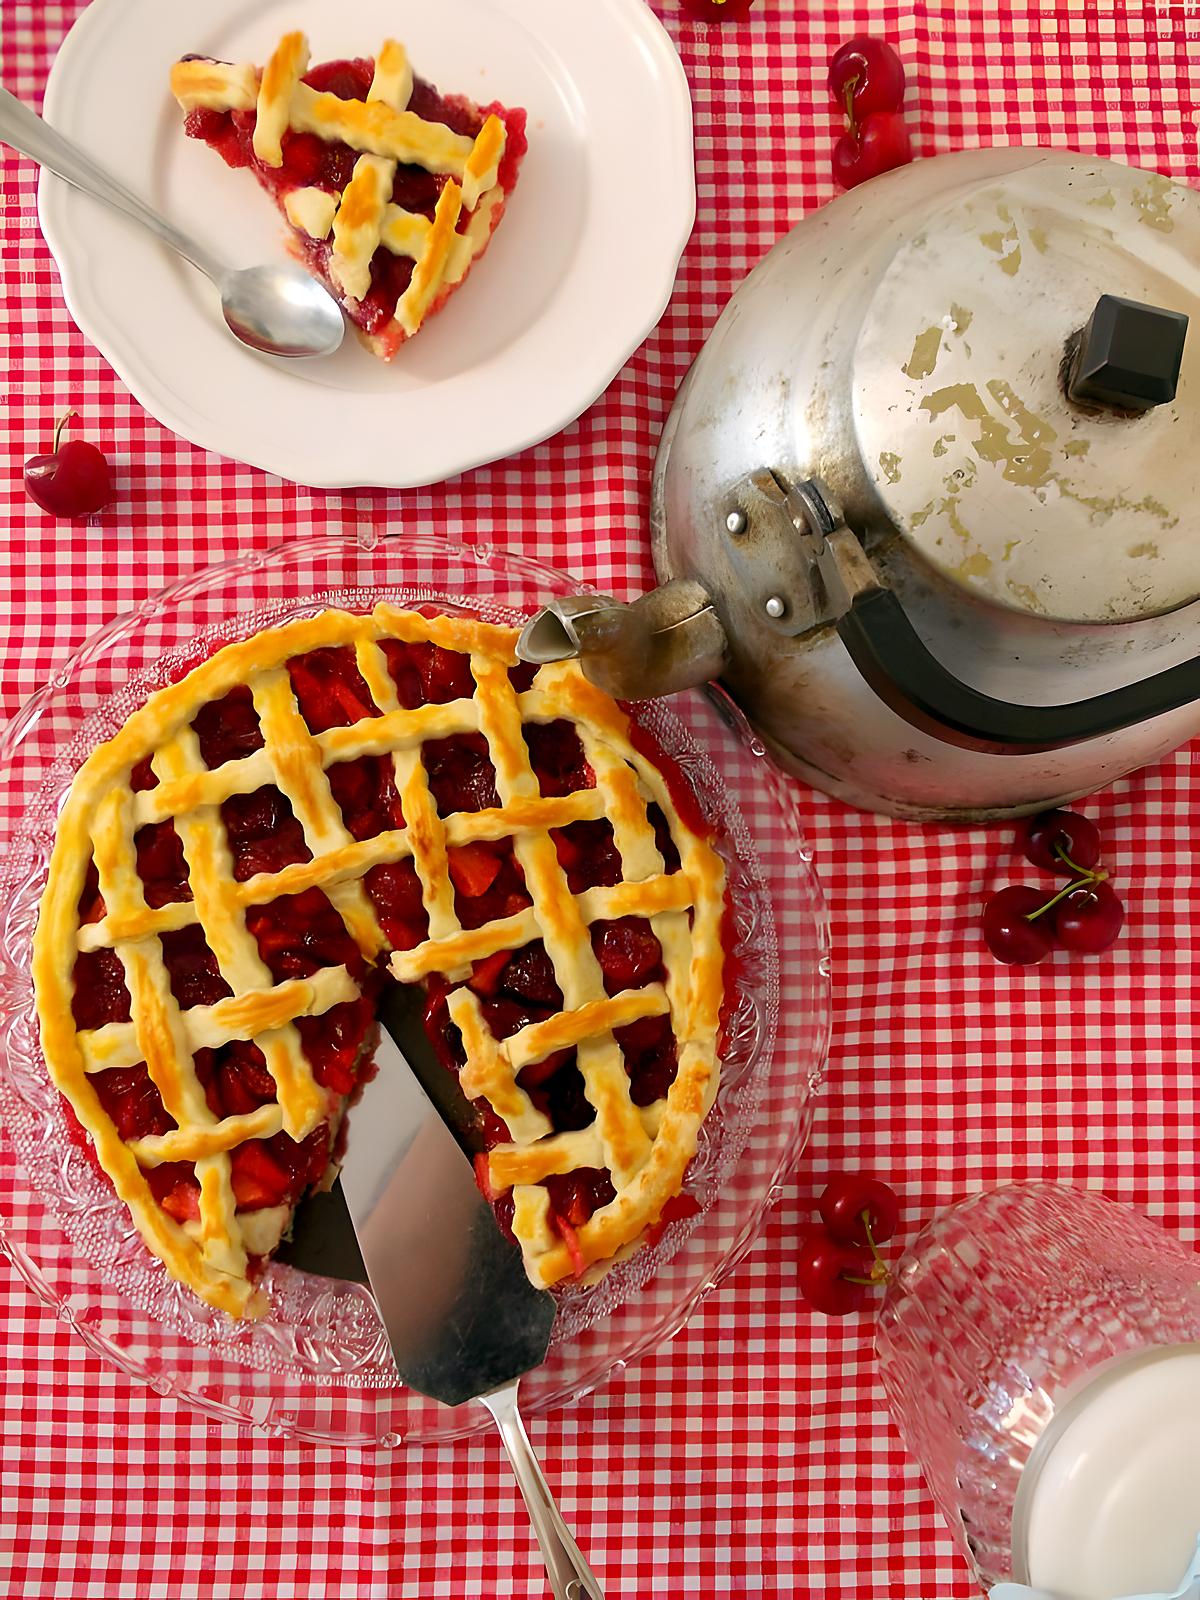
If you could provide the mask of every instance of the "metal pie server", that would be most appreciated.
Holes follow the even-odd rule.
[[[477,1187],[469,1158],[477,1144],[476,1119],[454,1076],[439,1062],[423,1026],[424,994],[415,987],[393,985],[383,997],[379,1015],[385,1031],[376,1057],[378,1070],[352,1112],[347,1160],[332,1192],[308,1200],[298,1214],[292,1240],[278,1257],[306,1271],[371,1284],[403,1383],[450,1406],[476,1398],[489,1409],[501,1435],[541,1548],[554,1600],[603,1600],[602,1592],[556,1506],[527,1436],[517,1404],[519,1378],[544,1360],[555,1313],[553,1296],[530,1285],[518,1249],[501,1233],[491,1208]]]

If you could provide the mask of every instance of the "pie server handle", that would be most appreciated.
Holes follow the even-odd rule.
[[[604,1600],[601,1588],[579,1549],[555,1503],[527,1435],[517,1404],[518,1380],[479,1398],[496,1422],[538,1540],[555,1600]]]

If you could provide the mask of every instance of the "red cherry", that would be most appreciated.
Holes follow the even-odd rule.
[[[860,121],[871,113],[900,111],[905,93],[905,71],[899,55],[887,42],[867,36],[858,36],[843,44],[834,55],[829,68],[828,83],[833,98],[846,110],[852,121]]]
[[[857,135],[848,132],[838,140],[833,153],[833,176],[843,189],[849,189],[912,161],[911,141],[906,122],[898,113],[875,112],[865,117],[859,125]]]
[[[1026,825],[1025,855],[1031,862],[1045,870],[1068,876],[1073,876],[1072,868],[1057,851],[1062,850],[1074,866],[1086,872],[1095,867],[1101,857],[1101,838],[1098,828],[1089,818],[1067,810],[1055,809],[1036,814]]]
[[[862,1175],[841,1174],[832,1179],[820,1197],[818,1210],[830,1234],[838,1243],[868,1249],[872,1238],[877,1245],[891,1238],[896,1231],[899,1214],[899,1201],[894,1191],[882,1181]],[[870,1237],[865,1223],[869,1221]]]
[[[823,1228],[811,1230],[802,1244],[798,1262],[799,1285],[803,1296],[814,1309],[831,1316],[847,1315],[862,1308],[868,1297],[875,1263],[869,1250],[840,1243]],[[853,1283],[852,1278],[865,1280]]]
[[[1119,936],[1125,917],[1123,904],[1108,882],[1100,880],[1072,891],[1060,902],[1055,912],[1055,932],[1059,940],[1066,948],[1079,952],[1098,953],[1108,949]]]
[[[94,445],[81,440],[72,440],[60,445],[61,434],[74,412],[68,412],[57,425],[52,453],[31,457],[26,461],[23,474],[26,492],[42,509],[59,518],[82,518],[92,515],[110,502],[113,496],[109,466],[103,453]]]
[[[698,21],[714,23],[739,20],[747,15],[754,4],[756,0],[680,0],[680,7],[684,14]]]
[[[982,922],[984,937],[994,957],[1005,964],[1028,965],[1038,963],[1051,953],[1054,944],[1048,916],[1031,922],[1027,918],[1046,904],[1046,894],[1029,885],[1014,885],[1002,889],[989,900],[984,910]]]

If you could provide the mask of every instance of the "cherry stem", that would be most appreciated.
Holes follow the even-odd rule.
[[[1066,897],[1077,890],[1090,887],[1096,883],[1107,880],[1109,874],[1102,869],[1083,869],[1071,859],[1061,841],[1063,836],[1054,843],[1054,852],[1072,872],[1077,876],[1035,911],[1025,914],[1025,920],[1032,922],[1053,908]]]
[[[890,1273],[875,1241],[871,1224],[871,1214],[869,1209],[863,1209],[861,1216],[868,1244],[874,1258],[874,1265],[871,1276],[866,1278],[842,1273],[844,1281],[870,1287],[876,1287],[889,1281]]]
[[[869,1247],[876,1262],[881,1262],[882,1258],[874,1237],[871,1222],[871,1214],[869,1209],[865,1208],[861,1214],[861,1218]]]
[[[862,81],[861,77],[856,75],[849,79],[844,90],[844,99],[845,111],[849,126],[850,136],[854,139],[858,139],[858,126],[854,108],[854,96]]]
[[[68,410],[59,420],[56,426],[53,443],[53,453],[57,453],[59,447],[61,435],[69,421],[78,414],[73,410]]]

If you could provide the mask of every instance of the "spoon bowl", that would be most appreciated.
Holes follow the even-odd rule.
[[[344,341],[345,322],[340,308],[325,288],[294,263],[265,264],[225,273],[219,283],[223,315],[231,331],[247,346],[265,353],[285,357],[318,357],[334,353]]]

